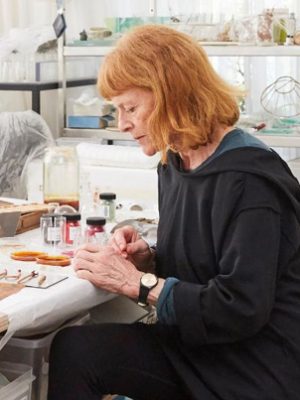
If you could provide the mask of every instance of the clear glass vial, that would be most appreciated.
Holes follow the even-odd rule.
[[[102,215],[110,222],[115,220],[116,205],[115,202],[116,198],[116,194],[111,192],[102,192],[104,193],[100,193],[99,197],[100,201],[101,215]]]
[[[49,245],[63,245],[65,241],[66,218],[62,215],[56,214],[43,214],[40,219],[40,225],[42,237],[44,244]]]

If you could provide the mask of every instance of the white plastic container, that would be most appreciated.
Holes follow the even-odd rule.
[[[49,360],[49,352],[52,341],[55,335],[60,329],[56,330],[56,331],[43,335],[27,338],[18,338],[12,337],[0,352],[0,360],[11,363],[21,363],[30,366],[35,377],[36,378],[32,386],[32,397],[28,397],[28,400],[46,400],[47,396]],[[81,315],[64,324],[63,328],[67,326],[84,325],[90,318],[89,312],[87,314]],[[2,397],[0,388],[0,400],[27,400],[27,397]],[[2,373],[6,376],[5,372]]]
[[[7,362],[0,362],[0,373],[4,375],[10,382],[10,383],[0,388],[0,400],[31,400],[31,395],[32,381],[35,379],[32,373],[32,369],[30,366],[22,364],[18,364]]]

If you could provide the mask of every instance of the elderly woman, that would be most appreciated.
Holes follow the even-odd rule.
[[[117,393],[141,400],[185,400],[189,399],[208,400],[295,400],[300,394],[300,194],[298,182],[278,155],[257,139],[234,126],[239,116],[235,90],[224,82],[213,70],[203,49],[188,36],[163,26],[144,26],[134,30],[122,38],[115,49],[107,56],[100,70],[99,81],[100,94],[113,101],[119,111],[119,129],[131,134],[148,156],[161,151],[161,162],[158,167],[159,203],[160,215],[156,248],[150,248],[131,226],[115,231],[106,249],[88,244],[78,250],[74,262],[78,277],[88,280],[98,287],[136,299],[140,305],[156,304],[158,320],[156,324],[108,324],[68,328],[59,333],[52,346],[50,364],[49,400],[98,400],[106,393]]]

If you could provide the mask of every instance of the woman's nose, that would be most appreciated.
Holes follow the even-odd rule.
[[[132,123],[127,119],[120,113],[118,117],[118,127],[121,132],[130,132],[130,131],[132,127]]]

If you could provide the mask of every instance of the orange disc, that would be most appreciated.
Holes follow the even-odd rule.
[[[35,261],[36,259],[36,257],[43,255],[47,255],[46,253],[37,251],[18,251],[11,253],[11,258],[15,260],[22,261]]]
[[[50,256],[45,254],[46,255],[41,255],[37,257],[36,258],[36,262],[39,264],[57,266],[66,266],[70,265],[71,261],[70,257],[61,255],[54,256]]]

